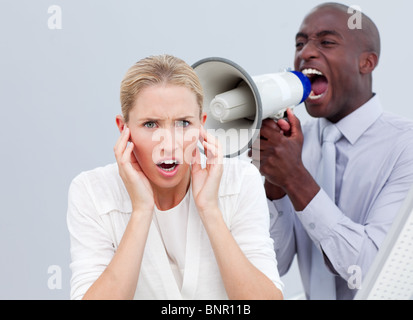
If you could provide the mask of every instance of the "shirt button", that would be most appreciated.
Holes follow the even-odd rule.
[[[315,225],[314,223],[310,223],[309,226],[310,229],[313,230],[314,230],[316,226]]]

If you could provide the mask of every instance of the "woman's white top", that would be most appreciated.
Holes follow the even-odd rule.
[[[167,211],[160,211],[156,208],[146,244],[136,291],[134,299],[228,299],[209,239],[200,218],[190,190],[179,205]],[[69,190],[68,211],[67,220],[71,243],[71,299],[81,299],[88,289],[97,279],[109,264],[120,242],[132,212],[131,202],[115,163],[82,173],[73,180]],[[246,257],[282,291],[283,285],[278,274],[276,258],[269,232],[269,213],[265,193],[260,174],[254,166],[246,161],[234,158],[224,160],[224,169],[219,191],[219,204],[225,222]]]
[[[190,197],[192,197],[191,185],[183,199],[176,207],[165,211],[160,210],[155,206],[153,221],[158,229],[168,257],[172,271],[174,275],[179,288],[180,290],[182,287],[185,264],[186,243],[187,235],[187,226],[190,204]]]

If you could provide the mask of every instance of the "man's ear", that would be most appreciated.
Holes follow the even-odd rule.
[[[118,128],[120,133],[122,133],[123,129],[126,124],[123,117],[124,116],[118,115],[116,117],[116,124]]]
[[[360,55],[359,64],[360,68],[360,72],[363,74],[368,74],[372,73],[375,68],[377,67],[379,59],[378,60],[378,55],[374,52],[364,52]]]

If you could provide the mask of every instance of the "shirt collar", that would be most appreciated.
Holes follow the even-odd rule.
[[[380,116],[383,112],[381,104],[378,96],[374,95],[370,100],[347,116],[335,124],[336,126],[341,132],[346,139],[353,145],[361,136]],[[320,142],[321,140],[321,134],[323,130],[327,125],[331,124],[331,122],[324,118],[321,118],[319,123],[320,125]]]

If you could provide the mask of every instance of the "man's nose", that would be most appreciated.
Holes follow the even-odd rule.
[[[304,44],[302,49],[298,52],[298,57],[305,61],[309,61],[309,60],[317,58],[319,55],[318,49],[316,45],[313,41],[309,40],[306,44]]]

